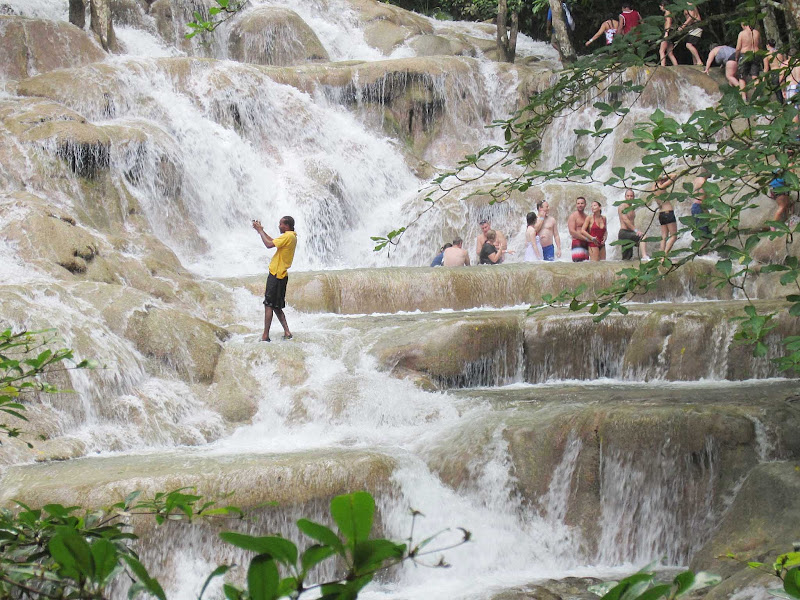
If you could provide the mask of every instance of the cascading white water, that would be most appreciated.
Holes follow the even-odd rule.
[[[186,383],[166,365],[143,355],[114,325],[140,312],[186,302],[177,295],[139,300],[110,318],[88,299],[99,293],[82,282],[61,283],[50,273],[24,264],[15,245],[0,239],[0,277],[20,288],[18,304],[2,320],[13,327],[56,326],[67,344],[90,348],[109,368],[71,376],[78,395],[54,399],[61,434],[86,446],[81,454],[156,450],[212,442],[202,451],[212,456],[360,449],[392,457],[391,492],[378,494],[384,531],[398,540],[408,533],[410,506],[425,512],[419,531],[427,533],[459,525],[472,531],[474,542],[447,554],[452,570],[436,571],[406,566],[389,581],[365,593],[364,598],[490,597],[493,591],[566,574],[596,575],[620,563],[637,564],[666,553],[671,563],[684,563],[693,547],[691,529],[709,530],[716,471],[715,447],[710,440],[701,457],[701,477],[692,479],[683,449],[662,448],[664,460],[652,474],[635,456],[611,449],[602,456],[600,551],[588,553],[580,526],[566,523],[585,442],[571,434],[555,464],[548,493],[536,498],[522,498],[509,438],[515,416],[495,407],[492,389],[475,398],[421,390],[409,380],[393,378],[369,352],[374,339],[344,317],[286,312],[297,338],[289,345],[259,343],[261,300],[239,287],[230,292],[235,308],[222,324],[235,333],[224,343],[222,356],[254,381],[252,422],[229,432],[216,411],[223,382]],[[218,30],[211,50],[199,50],[195,42],[177,49],[160,38],[149,16],[143,16],[144,30],[129,24],[116,29],[127,54],[80,70],[81,85],[59,90],[59,100],[110,135],[109,176],[123,208],[140,207],[150,229],[198,278],[263,273],[267,254],[250,227],[250,218],[261,218],[271,233],[284,213],[296,216],[300,242],[293,272],[321,268],[427,264],[442,235],[461,234],[472,250],[479,217],[492,217],[494,226],[509,233],[519,261],[524,229],[519,217],[533,207],[470,201],[461,192],[414,227],[391,257],[372,253],[370,237],[407,223],[420,209],[426,180],[408,162],[431,163],[435,169],[452,167],[464,152],[501,141],[502,131],[484,126],[518,109],[520,71],[481,58],[455,57],[437,71],[414,74],[405,64],[371,80],[368,66],[334,66],[281,73],[232,61],[188,59],[186,53],[229,58],[225,37],[234,21]],[[0,172],[10,182],[0,206],[15,206],[6,192],[25,191],[47,199],[54,206],[77,209],[94,201],[82,180],[57,158],[63,149],[52,139],[19,146],[19,169]],[[253,6],[291,7],[311,26],[333,61],[387,59],[365,41],[364,26],[346,1],[252,2]],[[589,342],[592,365],[553,365],[546,354],[527,372],[531,380],[665,377],[658,365],[626,371],[620,351],[598,338]],[[418,155],[385,133],[392,120],[386,95],[416,86],[439,128]],[[178,555],[190,575],[167,582],[175,598],[196,598],[198,579],[229,554],[200,531],[183,537]],[[452,385],[505,384],[521,381],[524,340],[520,338],[513,361],[504,348],[449,381]],[[568,118],[561,134],[549,137],[545,154],[553,160],[576,151],[573,130],[594,118],[590,110]],[[65,20],[64,0],[10,0],[10,7],[25,15]],[[558,211],[563,248],[569,247],[565,221],[576,189],[551,185],[542,190]],[[449,453],[468,455],[466,484],[452,486],[441,476]],[[429,22],[434,32],[492,39],[485,25]],[[521,38],[518,52],[556,62],[550,45]],[[708,368],[708,378],[725,378],[727,356],[721,346]],[[605,197],[611,230],[617,225],[613,193],[590,187]],[[110,228],[92,233],[111,248],[119,232]],[[143,261],[143,245],[124,245],[126,259]],[[398,44],[390,58],[414,57],[410,43]],[[327,72],[347,68],[351,78],[343,87]],[[10,209],[0,213],[0,229],[21,218]],[[710,99],[694,93],[684,109],[708,105]],[[135,214],[124,210],[120,230],[133,230]],[[620,148],[617,134],[598,151],[613,154]],[[720,325],[713,337],[730,344],[730,329]],[[189,14],[175,10],[176,37]],[[154,543],[144,554],[159,562],[164,556]],[[190,314],[207,319],[205,308],[183,307]],[[263,524],[288,535],[286,522]],[[763,430],[758,430],[760,448],[768,448]]]

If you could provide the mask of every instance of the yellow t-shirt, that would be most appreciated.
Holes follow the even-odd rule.
[[[287,270],[291,267],[293,260],[297,243],[296,233],[293,231],[287,231],[272,240],[277,250],[269,265],[269,272],[279,279],[287,277]]]

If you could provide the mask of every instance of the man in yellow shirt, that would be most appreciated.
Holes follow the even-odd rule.
[[[283,340],[293,339],[289,329],[283,309],[285,305],[285,296],[288,279],[288,270],[292,264],[298,239],[294,230],[294,219],[290,216],[283,216],[279,222],[279,229],[282,234],[274,239],[266,233],[258,220],[253,220],[253,227],[259,234],[266,248],[278,248],[269,265],[269,273],[266,284],[264,304],[265,308],[265,323],[261,341],[270,342],[269,332],[274,312],[284,330]]]

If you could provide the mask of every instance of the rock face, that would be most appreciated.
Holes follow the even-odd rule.
[[[360,20],[366,24],[365,31],[365,38],[370,45],[388,56],[394,48],[413,36],[433,33],[433,28],[428,21],[415,14],[397,7],[373,0],[350,0],[350,4],[359,14]]]
[[[718,600],[731,597],[734,592],[750,586],[782,587],[778,579],[748,567],[746,563],[750,561],[771,564],[778,555],[791,551],[797,542],[797,530],[792,524],[800,521],[800,464],[796,460],[785,462],[759,465],[750,472],[727,513],[709,541],[696,554],[690,566],[695,570],[709,570],[723,575],[726,580],[710,592],[707,598]],[[732,552],[744,562],[718,558]]]
[[[263,65],[288,66],[314,61],[327,61],[330,57],[313,31],[295,12],[288,9],[269,7],[257,7],[243,15],[232,28],[228,43],[230,56],[237,61]]]
[[[666,556],[674,564],[686,563],[707,539],[716,540],[715,528],[724,514],[720,530],[741,531],[736,524],[747,520],[744,509],[728,517],[728,500],[751,470],[758,473],[760,460],[797,456],[796,428],[800,422],[800,408],[784,398],[791,386],[783,385],[754,391],[677,387],[641,392],[632,387],[569,388],[561,385],[557,397],[552,389],[520,389],[495,396],[492,392],[470,392],[470,396],[493,398],[507,410],[486,417],[485,421],[444,440],[428,457],[428,464],[455,490],[474,492],[476,475],[484,461],[490,462],[496,438],[492,432],[499,426],[508,445],[516,490],[533,512],[558,524],[562,518],[573,529],[573,544],[580,545],[585,561],[594,564],[617,564],[624,561],[645,562],[654,556]],[[713,557],[728,550],[721,542],[711,542],[698,556]],[[773,486],[777,499],[782,497],[795,512],[800,506],[780,485]],[[766,455],[758,430],[765,427],[776,453]],[[779,500],[775,512],[764,507],[764,520],[784,513]],[[710,563],[697,561],[691,566],[706,569]],[[785,528],[780,541],[792,536],[791,529]],[[756,483],[750,493],[755,504],[757,496]],[[774,520],[773,529],[788,521]],[[759,536],[745,534],[750,543]]]
[[[69,23],[0,15],[0,78],[19,80],[58,69],[76,67],[104,59],[106,54],[87,34]]]
[[[479,307],[503,307],[540,302],[543,294],[556,294],[563,289],[572,289],[579,280],[590,291],[605,288],[613,281],[614,274],[626,264],[612,261],[592,264],[587,263],[519,264],[464,268],[410,268],[356,269],[337,271],[296,273],[287,292],[287,300],[292,307],[303,312],[329,312],[345,314],[361,314],[409,311],[431,311],[446,308],[461,310]],[[707,299],[730,299],[730,291],[701,286],[700,280],[714,268],[712,264],[698,261],[687,266],[641,297],[643,301],[673,301],[688,297]],[[263,293],[263,278],[256,277],[241,281],[255,294]]]
[[[151,308],[147,310],[134,312],[129,319],[126,334],[133,341],[140,352],[154,358],[175,371],[183,378],[190,382],[211,382],[221,349],[220,342],[225,340],[228,335],[226,331],[207,322],[190,316],[181,311],[170,309]]]

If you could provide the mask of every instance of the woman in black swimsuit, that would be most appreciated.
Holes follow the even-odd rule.
[[[658,219],[661,226],[661,235],[660,250],[666,254],[670,251],[677,239],[677,222],[672,204],[666,196],[668,187],[669,189],[674,182],[673,175],[666,174],[655,182],[653,190],[654,195],[659,207]]]

